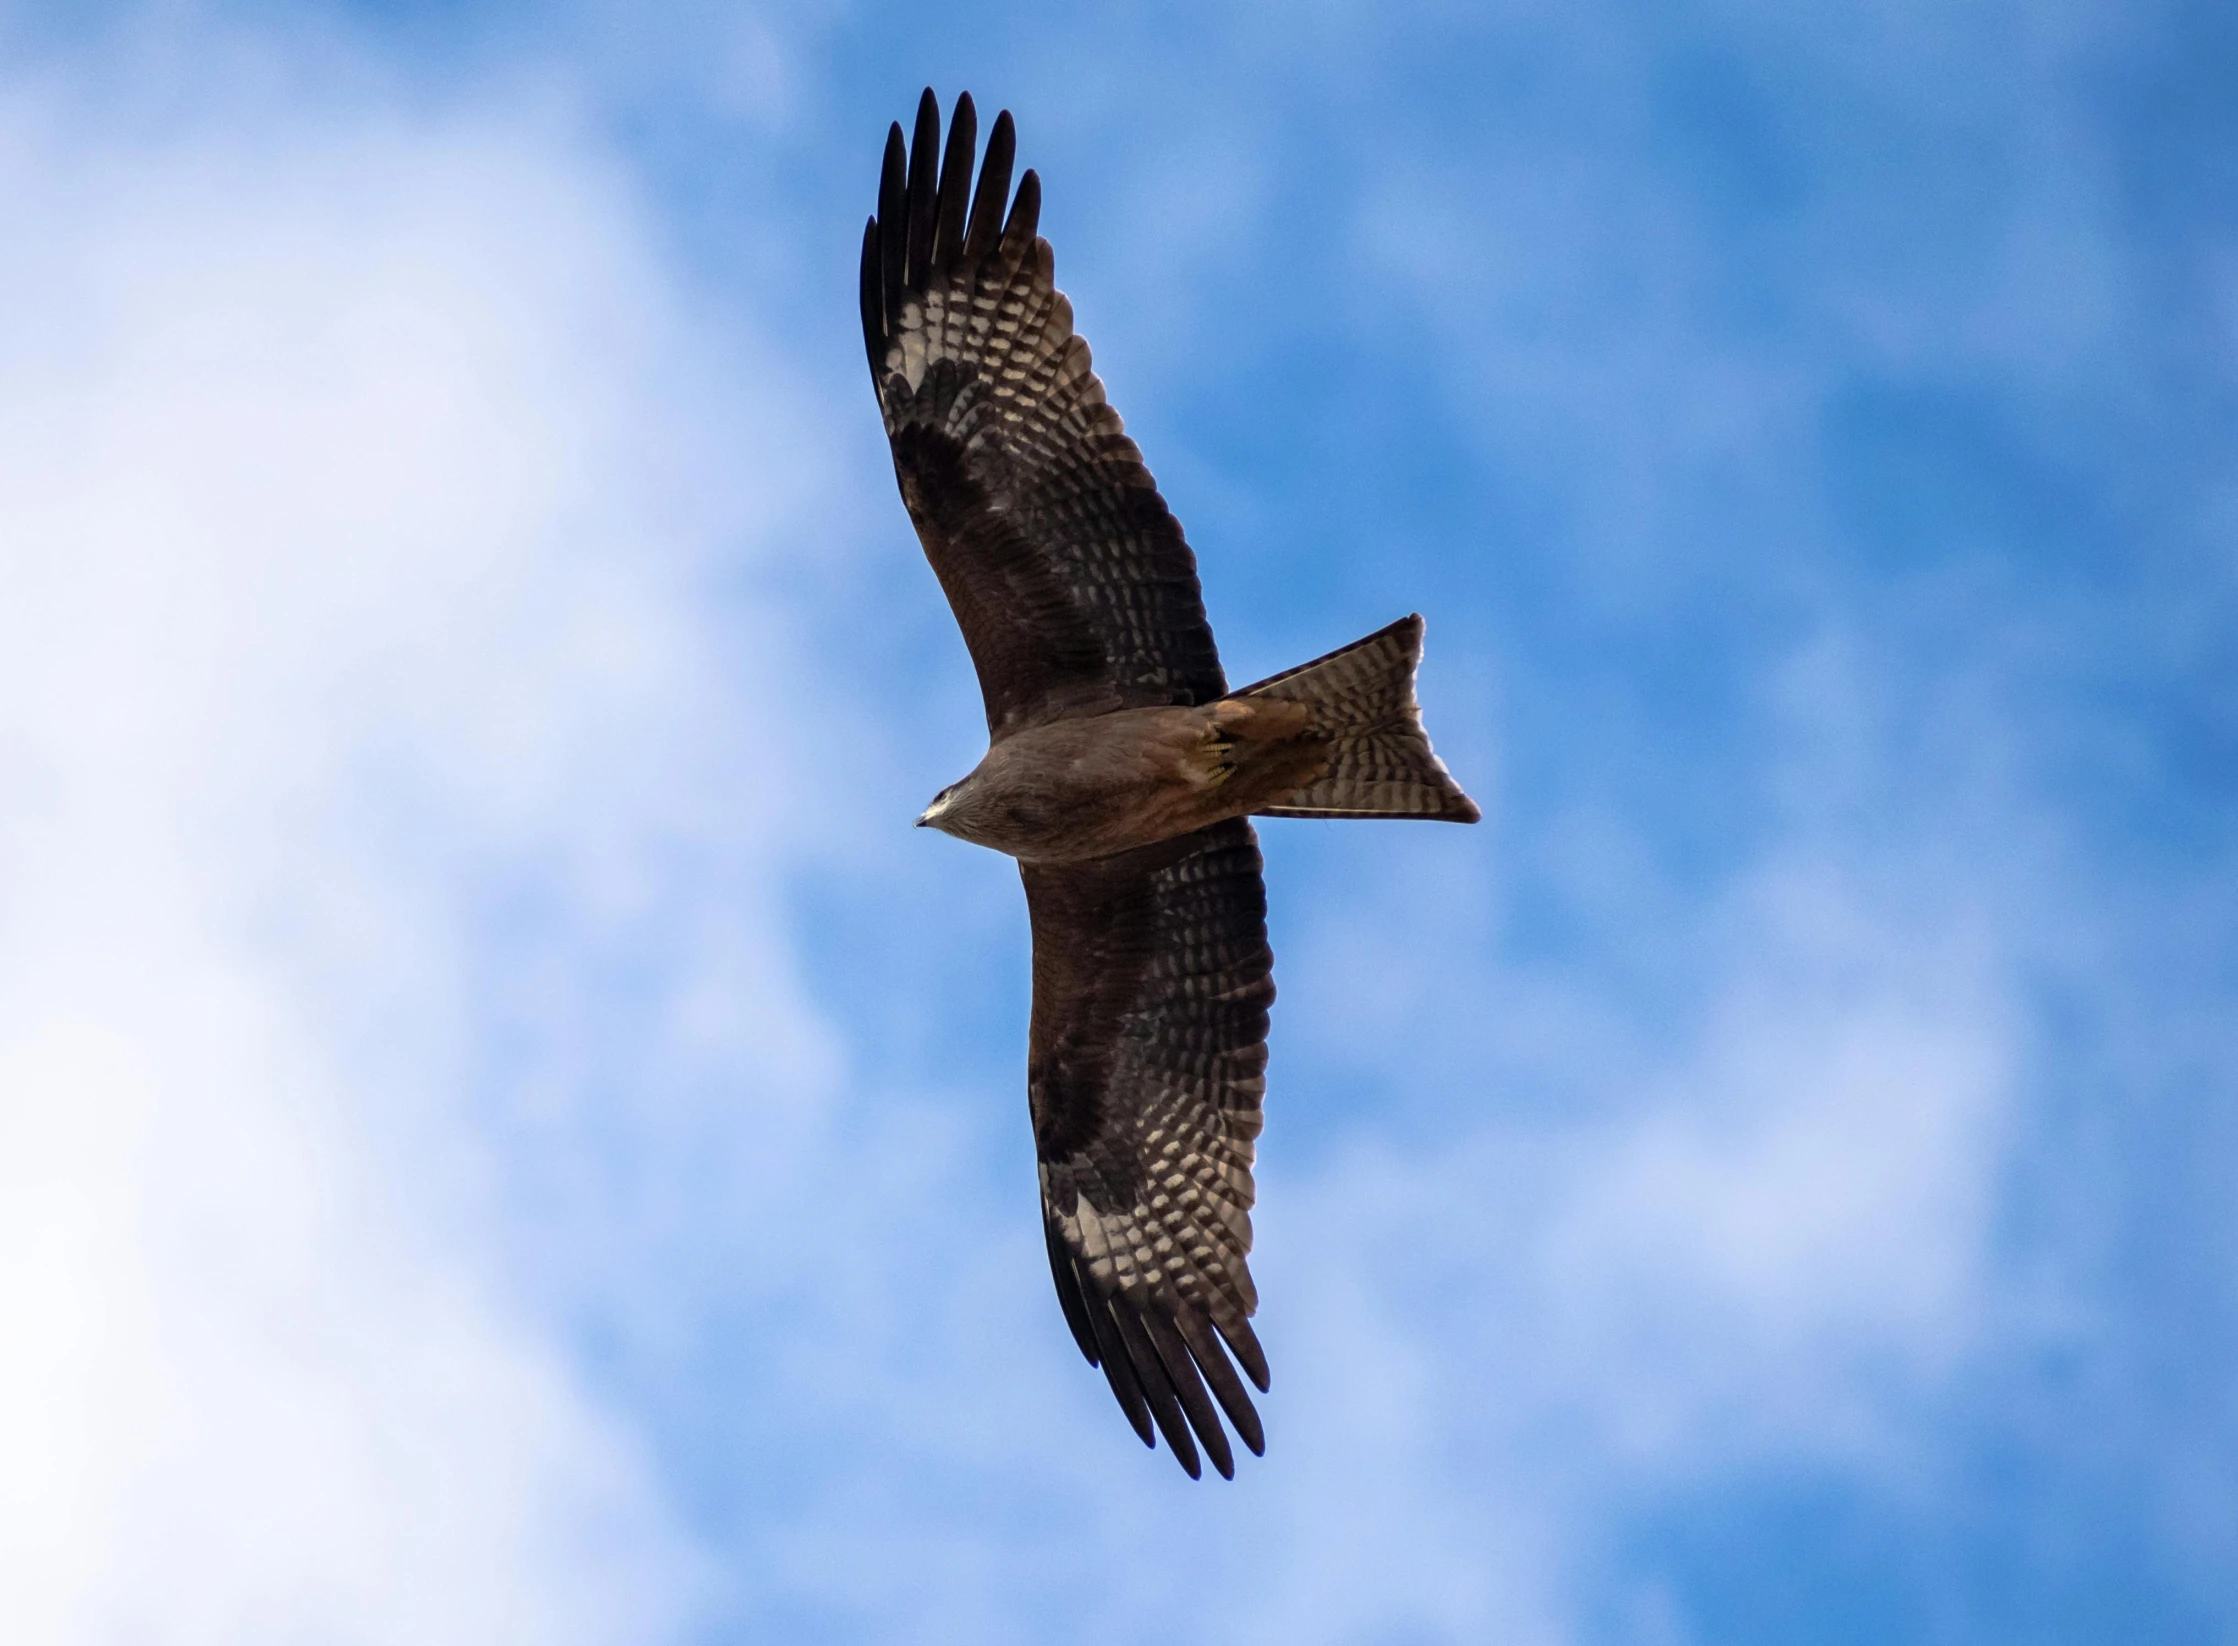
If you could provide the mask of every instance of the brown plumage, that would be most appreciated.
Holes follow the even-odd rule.
[[[865,342],[905,504],[962,629],[986,700],[990,753],[918,821],[1019,858],[1032,924],[1034,994],[1027,1075],[1048,1250],[1066,1322],[1147,1445],[1160,1432],[1193,1477],[1200,1445],[1224,1477],[1234,1465],[1219,1413],[1255,1454],[1264,1434],[1237,1367],[1265,1392],[1269,1369],[1250,1324],[1257,1300],[1246,1263],[1272,987],[1260,853],[1247,816],[1409,817],[1474,822],[1479,814],[1431,751],[1413,696],[1423,622],[1413,616],[1317,660],[1230,694],[1205,615],[1193,555],[1095,375],[1037,228],[1040,182],[1029,169],[1012,197],[1013,120],[998,116],[974,190],[975,110],[960,97],[942,155],[938,104],[928,88],[909,144],[894,125],[861,261]]]

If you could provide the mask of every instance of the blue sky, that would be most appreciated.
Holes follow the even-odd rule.
[[[0,1597],[36,1642],[1429,1641],[2210,1641],[2238,1632],[2238,1127],[2238,286],[2238,28],[2219,8],[2163,4],[1565,7],[648,7],[0,8],[0,1165]],[[1008,865],[906,825],[981,749],[969,664],[895,497],[855,331],[853,266],[884,129],[927,83],[1014,110],[1079,326],[1195,548],[1231,677],[1252,679],[1421,609],[1430,727],[1488,816],[1474,831],[1272,822],[1264,832],[1279,986],[1258,1224],[1270,1450],[1222,1486],[1143,1453],[1063,1331],[1039,1247],[1022,1099],[1026,922]]]

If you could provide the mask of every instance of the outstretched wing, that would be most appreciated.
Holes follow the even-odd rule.
[[[1090,366],[1090,349],[1073,331],[1070,304],[1053,284],[1053,252],[1036,233],[1041,189],[1029,169],[1004,220],[1015,141],[1010,113],[997,117],[975,194],[971,190],[976,120],[969,94],[959,98],[942,159],[937,100],[928,88],[918,110],[913,148],[906,153],[899,123],[889,132],[877,215],[866,225],[860,285],[866,345],[904,500],[957,618],[978,672],[993,739],[1031,723],[1124,707],[1211,702],[1226,692],[1190,549]]]
[[[1263,1452],[1261,1423],[1229,1356],[1265,1391],[1267,1363],[1248,1321],[1257,1301],[1248,1270],[1254,1141],[1260,1131],[1272,965],[1259,849],[1250,825],[1239,818],[1161,845],[1083,864],[1020,864],[1032,918],[1034,988],[1028,1076],[1049,1252],[1063,1312],[1085,1357],[1103,1369],[1113,1392],[1146,1445],[1156,1424],[1191,1477],[1200,1474],[1194,1432],[1222,1476],[1233,1476],[1232,1454],[1206,1387],[1248,1448]]]

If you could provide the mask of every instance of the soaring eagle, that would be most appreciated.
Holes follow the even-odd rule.
[[[1000,113],[973,189],[976,119],[969,94],[959,97],[943,153],[938,103],[927,88],[909,145],[895,123],[861,257],[861,310],[868,357],[903,500],[964,635],[984,696],[991,748],[974,771],[936,796],[918,822],[1018,858],[1031,921],[1033,994],[1027,1081],[1048,1253],[1066,1323],[1147,1446],[1161,1432],[1187,1473],[1199,1476],[1198,1444],[1230,1479],[1234,1459],[1213,1402],[1253,1453],[1264,1452],[1263,1427],[1236,1368],[1265,1392],[1269,1367],[1249,1322],[1258,1301],[1247,1266],[1272,986],[1261,857],[1249,816],[1424,818],[1473,823],[1481,815],[1431,751],[1413,695],[1423,624],[1413,615],[1338,651],[1235,692],[1225,683],[1190,549],[1095,374],[1037,225],[1041,185],[1029,169],[1011,197],[1014,121]]]

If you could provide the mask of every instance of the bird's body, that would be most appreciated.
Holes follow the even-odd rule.
[[[1328,761],[1327,739],[1317,734],[1310,706],[1290,701],[1222,699],[1208,706],[1129,709],[1095,717],[1062,719],[1027,728],[995,744],[972,774],[937,797],[920,822],[1027,862],[1064,863],[1103,858],[1194,832],[1286,797],[1321,772]]]
[[[1040,183],[1029,170],[1010,200],[1014,132],[1007,112],[997,120],[974,192],[975,111],[960,98],[943,156],[937,103],[925,92],[911,145],[895,125],[862,254],[865,343],[904,502],[963,631],[986,701],[991,748],[976,770],[938,795],[919,822],[1018,858],[1033,928],[1033,1004],[1027,1080],[1051,1267],[1068,1325],[1146,1443],[1161,1432],[1192,1476],[1200,1442],[1223,1476],[1234,1467],[1219,1413],[1255,1453],[1264,1435],[1237,1368],[1264,1392],[1268,1367],[1249,1320],[1258,1302],[1246,1264],[1272,987],[1261,863],[1249,816],[1408,817],[1474,822],[1479,813],[1432,753],[1412,694],[1423,623],[1413,616],[1297,668],[1231,693],[1206,619],[1192,553],[1097,380],[1036,228]]]

